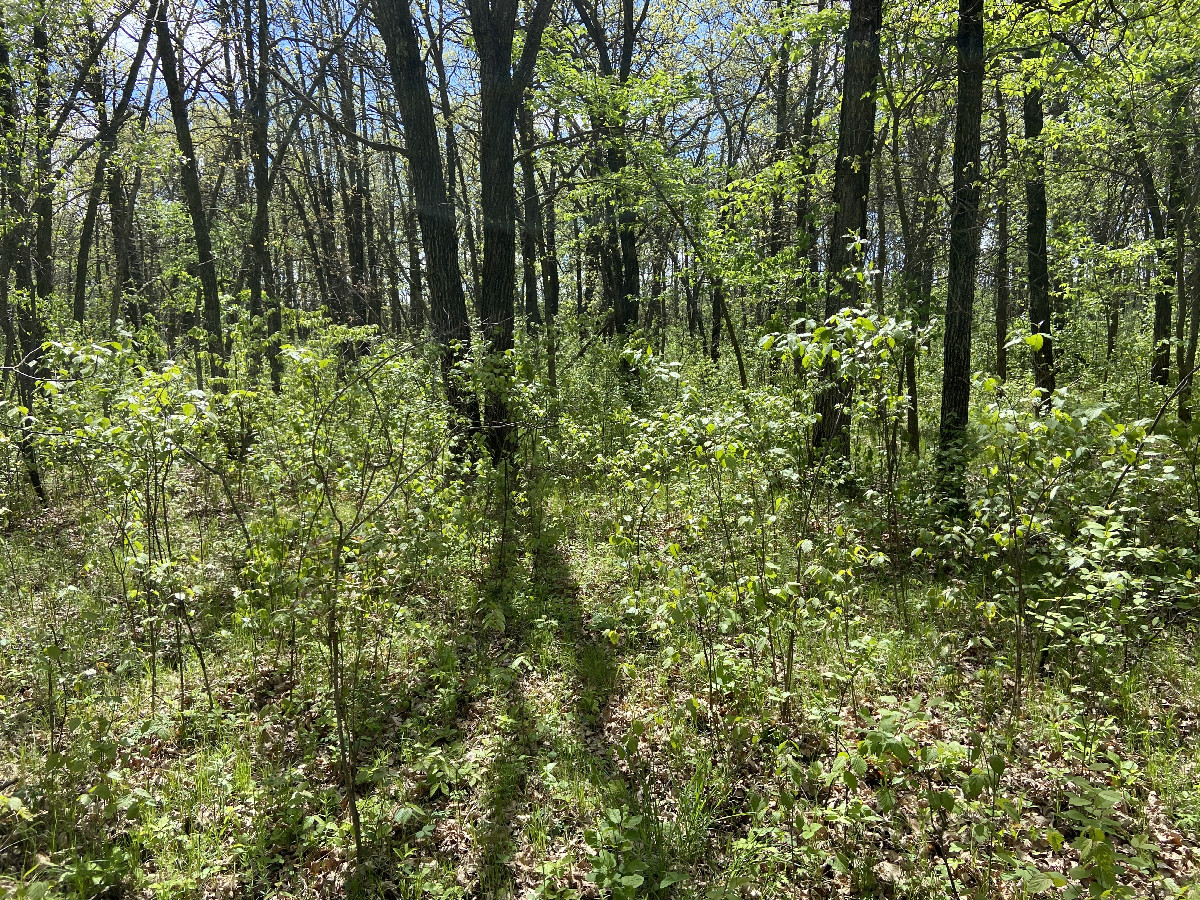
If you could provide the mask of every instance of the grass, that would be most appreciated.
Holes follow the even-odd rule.
[[[76,524],[66,502],[0,537],[0,695],[0,896],[213,898],[217,897],[712,898],[1182,896],[1196,880],[1200,835],[1200,682],[1194,626],[1184,623],[1135,646],[1137,663],[1103,674],[1100,649],[1063,656],[1024,683],[1017,708],[1009,617],[990,614],[951,566],[906,564],[903,598],[895,591],[896,570],[855,559],[855,522],[833,492],[821,498],[806,564],[798,573],[787,521],[767,552],[732,526],[761,506],[760,472],[724,474],[719,515],[707,462],[672,474],[669,498],[634,460],[635,446],[605,475],[588,468],[521,490],[506,514],[490,475],[469,483],[436,474],[395,501],[401,508],[350,548],[338,582],[322,560],[324,535],[290,544],[259,522],[278,558],[250,560],[238,528],[221,509],[175,524],[184,607],[130,592],[131,575],[106,551],[104,523]],[[336,663],[329,598],[337,600]],[[790,654],[794,668],[789,692],[782,667]]]

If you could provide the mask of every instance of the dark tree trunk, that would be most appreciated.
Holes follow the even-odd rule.
[[[208,348],[212,373],[220,378],[224,373],[225,351],[222,332],[220,297],[207,213],[199,179],[199,172],[190,127],[188,106],[185,99],[174,45],[168,22],[166,3],[162,2],[157,12],[156,23],[159,57],[180,153],[180,171],[181,181],[191,220],[198,253],[198,272],[202,293],[204,327],[208,336]]]
[[[856,273],[863,259],[861,240],[865,237],[875,132],[876,88],[880,66],[880,32],[882,20],[882,0],[852,0],[846,43],[837,158],[835,165],[834,196],[835,209],[829,239],[828,284],[825,317],[830,318],[845,306],[856,306],[859,301],[859,283]],[[824,384],[818,398],[819,420],[813,431],[814,447],[828,446],[833,455],[846,457],[849,453],[850,403],[850,385],[839,376],[833,363],[825,365]]]
[[[1044,149],[1040,141],[1043,125],[1042,90],[1038,85],[1027,89],[1023,103],[1024,131],[1029,155],[1026,185],[1027,217],[1027,260],[1030,326],[1032,334],[1042,336],[1041,345],[1033,350],[1033,367],[1036,387],[1043,392],[1043,405],[1055,389],[1055,365],[1052,332],[1047,247],[1047,208]]]
[[[799,149],[802,156],[802,164],[797,202],[797,222],[799,250],[809,263],[810,279],[818,270],[817,247],[817,223],[813,208],[812,197],[817,161],[814,146],[817,105],[820,77],[825,67],[826,45],[822,42],[813,45],[805,91],[799,137]],[[801,292],[795,313],[797,317],[805,317],[809,312],[805,307],[805,292]],[[823,12],[825,0],[817,0],[817,13]]]
[[[593,123],[597,141],[596,166],[618,183],[605,205],[604,223],[606,260],[601,261],[600,273],[604,292],[611,305],[614,332],[622,335],[637,327],[640,303],[640,262],[637,240],[638,219],[634,204],[623,195],[619,177],[628,165],[628,155],[625,144],[627,123],[622,113],[614,124],[610,110],[592,110]],[[633,0],[620,0],[619,51],[614,63],[607,32],[601,20],[598,8],[588,0],[575,0],[574,5],[595,48],[597,65],[601,75],[623,85],[628,82],[632,69],[634,48],[648,11],[648,0],[644,2],[639,12]]]
[[[725,298],[723,286],[718,282],[712,286],[711,321],[711,334],[709,346],[710,356],[713,363],[718,363],[720,350],[720,337],[723,321]]]
[[[899,275],[901,306],[917,325],[922,328],[928,324],[931,304],[933,253],[930,240],[938,208],[934,195],[939,177],[946,130],[944,125],[935,131],[935,139],[931,147],[919,146],[916,134],[909,138],[908,146],[917,150],[913,176],[916,200],[910,207],[905,188],[901,152],[903,147],[900,109],[892,109],[892,138],[889,143],[892,160],[893,190],[902,239],[904,260]],[[920,422],[917,391],[917,341],[908,341],[904,348],[904,385],[907,398],[906,409],[907,450],[917,456],[920,452]]]
[[[44,502],[47,498],[35,449],[28,425],[37,394],[36,387],[41,368],[41,348],[45,331],[37,306],[30,252],[29,207],[23,182],[19,152],[20,142],[16,137],[18,107],[5,23],[0,19],[0,177],[0,182],[8,196],[10,227],[0,234],[0,301],[6,344],[5,365],[14,369],[18,402],[31,412],[21,420],[16,439],[31,486],[39,499]],[[22,294],[15,312],[9,301],[9,272],[14,275],[15,286]]]
[[[424,293],[421,254],[421,245],[418,238],[419,224],[415,208],[406,219],[408,254],[409,312],[412,328],[418,335],[424,331],[426,324],[426,307]]]
[[[998,86],[996,94],[999,133],[997,138],[998,146],[997,244],[995,266],[996,295],[995,303],[996,359],[996,374],[1000,381],[1007,380],[1007,342],[1010,300],[1009,241],[1008,179],[1007,175],[1008,155],[1008,124],[1006,100]]]
[[[1180,375],[1181,382],[1178,411],[1180,420],[1189,423],[1192,419],[1191,399],[1194,387],[1192,373],[1196,367],[1197,346],[1200,341],[1200,252],[1194,249],[1191,267],[1188,280],[1189,305],[1188,334]],[[1195,223],[1193,221],[1189,230],[1194,248],[1196,247]]]
[[[1159,196],[1154,184],[1153,174],[1145,151],[1140,149],[1134,154],[1155,241],[1158,278],[1154,299],[1154,311],[1152,344],[1151,380],[1165,386],[1170,384],[1170,339],[1175,280],[1173,261],[1168,257],[1166,226]]]
[[[349,323],[357,325],[369,324],[371,320],[368,298],[369,293],[366,246],[365,199],[366,192],[362,148],[356,138],[359,127],[350,64],[343,54],[338,70],[338,82],[341,124],[352,137],[345,140],[344,146],[339,142],[340,156],[344,163],[345,177],[341,182],[344,191],[343,198],[345,238],[348,260],[349,288]]]
[[[789,117],[789,85],[792,31],[789,16],[790,10],[787,0],[780,0],[779,6],[783,30],[776,56],[774,78],[774,158],[776,162],[783,162],[790,140]],[[772,198],[772,211],[768,250],[772,256],[777,255],[784,245],[784,190],[782,184],[777,186]]]
[[[103,150],[98,156],[81,228],[76,259],[76,273],[72,309],[72,316],[75,323],[82,325],[86,317],[88,275],[87,268],[94,236],[97,217],[105,179],[108,156]]]
[[[424,251],[433,335],[441,349],[442,372],[449,400],[460,416],[477,429],[480,417],[474,397],[458,386],[452,371],[455,364],[467,357],[471,335],[462,283],[453,205],[449,201],[440,156],[437,132],[422,53],[408,4],[392,0],[373,0],[376,23],[384,44],[404,132],[415,205]]]
[[[277,393],[281,390],[282,369],[279,352],[282,317],[281,302],[279,296],[267,296],[275,282],[270,246],[270,199],[273,180],[270,173],[269,123],[270,109],[268,101],[270,72],[269,59],[271,46],[267,0],[257,0],[253,18],[247,1],[244,35],[251,76],[249,111],[251,120],[250,151],[254,193],[254,210],[250,236],[250,261],[249,274],[250,312],[252,317],[260,317],[267,304],[267,356],[273,391]]]
[[[34,313],[40,318],[54,291],[55,281],[53,250],[53,180],[49,126],[50,99],[49,39],[43,23],[38,21],[33,26],[33,42],[36,71],[34,112],[38,136],[36,143],[34,197],[32,207],[35,223],[35,233],[33,261],[39,310]]]
[[[1174,282],[1176,290],[1176,308],[1174,312],[1174,336],[1176,369],[1181,380],[1185,374],[1186,354],[1185,328],[1188,312],[1186,263],[1187,251],[1187,235],[1195,214],[1192,199],[1193,185],[1185,170],[1188,162],[1188,148],[1181,133],[1177,130],[1170,143],[1171,177],[1169,204],[1170,221],[1174,243]],[[1181,123],[1176,123],[1176,129],[1180,128]]]
[[[969,410],[971,375],[971,341],[974,297],[980,242],[980,135],[985,64],[984,45],[983,0],[959,0],[959,19],[957,37],[957,101],[953,158],[953,183],[948,284],[938,461],[944,492],[958,501],[965,496],[965,441]]]
[[[495,462],[510,458],[515,451],[515,432],[501,381],[511,367],[504,354],[512,348],[515,298],[516,207],[514,134],[518,107],[528,83],[552,4],[549,0],[537,0],[524,40],[521,57],[514,72],[513,50],[518,12],[516,0],[469,0],[468,8],[480,66],[480,209],[483,221],[483,258],[479,301],[481,326],[491,363],[497,370],[486,399],[484,418],[489,449]]]
[[[540,204],[533,155],[533,127],[527,107],[522,103],[518,111],[518,129],[521,145],[520,162],[522,189],[521,246],[524,313],[528,324],[534,329],[543,323],[538,296],[537,269],[540,258],[538,247],[543,243]]]

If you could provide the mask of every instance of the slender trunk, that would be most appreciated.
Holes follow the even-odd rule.
[[[719,360],[720,336],[723,322],[725,299],[724,287],[719,282],[712,285],[712,317],[711,321],[710,358],[715,365]]]
[[[368,298],[368,282],[366,244],[364,159],[361,144],[353,138],[348,138],[343,147],[339,144],[345,167],[344,191],[344,213],[345,241],[348,259],[350,320],[355,325],[369,324],[371,320]],[[342,127],[352,135],[357,136],[359,127],[349,60],[342,56],[338,71],[338,85]]]
[[[55,281],[53,250],[53,196],[54,178],[51,169],[50,123],[49,119],[50,107],[49,38],[44,25],[39,21],[33,26],[33,41],[36,70],[34,112],[37,132],[37,143],[35,153],[35,177],[32,210],[35,221],[35,236],[33,257],[37,299],[40,309],[35,315],[42,315],[54,291]]]
[[[168,22],[167,4],[162,2],[157,12],[156,23],[159,56],[180,155],[180,177],[192,224],[198,255],[198,272],[202,293],[204,327],[208,336],[208,349],[212,373],[219,378],[224,374],[225,351],[222,332],[220,299],[215,260],[212,249],[208,219],[200,183],[198,166],[191,132],[188,107],[185,98],[174,45]]]
[[[1180,136],[1171,141],[1171,172],[1170,205],[1174,247],[1174,278],[1176,298],[1174,337],[1177,373],[1181,379],[1187,373],[1184,368],[1186,359],[1185,328],[1188,310],[1187,295],[1187,281],[1185,269],[1187,235],[1189,222],[1193,215],[1193,204],[1190,196],[1191,186],[1185,175],[1185,167],[1187,163],[1187,148]]]
[[[1040,346],[1034,346],[1033,365],[1036,387],[1042,391],[1042,406],[1055,390],[1055,366],[1050,303],[1050,286],[1047,255],[1047,209],[1044,149],[1040,141],[1043,125],[1042,92],[1041,86],[1031,86],[1026,92],[1023,103],[1024,130],[1029,154],[1026,184],[1027,216],[1027,259],[1030,325],[1032,334],[1041,336]]]
[[[523,102],[518,109],[518,131],[521,143],[520,164],[522,187],[521,246],[524,313],[528,324],[535,329],[543,323],[538,297],[537,268],[540,256],[538,248],[543,242],[541,216],[533,154],[533,131],[531,117],[527,108]]]
[[[777,163],[784,160],[790,139],[788,123],[789,103],[789,85],[792,32],[788,0],[780,0],[782,34],[776,55],[774,85],[774,158]],[[773,256],[780,252],[784,244],[784,185],[778,184],[773,194],[772,201],[771,225],[769,233],[769,252]]]
[[[818,271],[817,248],[817,225],[812,199],[817,162],[814,150],[817,104],[821,74],[825,68],[826,48],[824,42],[818,41],[811,44],[812,53],[806,82],[799,138],[799,149],[802,156],[802,164],[797,202],[797,218],[799,249],[808,262],[810,277]],[[796,316],[803,318],[808,314],[805,304],[805,292],[800,291]],[[825,0],[817,0],[817,13],[824,11]]]
[[[1200,335],[1200,251],[1194,250],[1192,264],[1188,281],[1189,305],[1188,333],[1186,347],[1180,376],[1183,381],[1179,396],[1179,419],[1184,422],[1190,422],[1192,418],[1191,400],[1193,389],[1193,379],[1191,375],[1196,366],[1197,346]],[[1194,225],[1190,230],[1194,248],[1197,244]]]
[[[426,313],[423,284],[423,277],[421,255],[421,247],[418,237],[419,225],[415,207],[407,218],[406,225],[408,252],[409,312],[412,327],[415,333],[419,335],[424,331],[426,320]]]
[[[1008,157],[1008,129],[1007,106],[1003,93],[997,85],[996,98],[999,130],[998,143],[997,247],[995,265],[996,296],[995,301],[996,365],[997,378],[1002,382],[1007,380],[1007,343],[1010,299],[1009,244],[1008,179],[1007,173]]]
[[[22,419],[17,435],[17,442],[31,486],[39,499],[44,503],[47,498],[35,449],[29,427],[37,394],[36,387],[41,368],[41,348],[44,337],[44,327],[39,314],[29,250],[29,209],[22,177],[16,134],[18,108],[5,23],[0,19],[0,177],[8,196],[9,228],[0,234],[0,290],[6,342],[6,366],[14,366],[18,403],[29,411]],[[20,293],[14,312],[9,299],[9,272],[14,274],[14,285]]]
[[[97,159],[91,187],[89,191],[85,213],[80,232],[79,243],[76,259],[76,272],[72,310],[74,322],[81,325],[85,322],[88,279],[87,268],[94,236],[97,216],[104,185],[107,154],[101,151]]]
[[[835,163],[834,196],[835,209],[830,232],[827,276],[829,280],[824,314],[828,320],[844,306],[858,306],[859,280],[856,274],[863,261],[862,243],[866,230],[871,167],[875,135],[876,89],[880,66],[880,32],[882,21],[882,0],[852,0],[846,42],[837,158]],[[824,367],[824,383],[817,402],[820,418],[813,432],[814,447],[828,445],[834,456],[849,457],[850,401],[850,384],[837,373],[835,364],[831,362]]]
[[[957,37],[957,101],[953,161],[953,183],[948,284],[938,461],[944,494],[960,502],[965,495],[965,439],[968,420],[971,378],[971,341],[975,284],[980,244],[980,138],[985,61],[984,52],[984,0],[959,0],[959,19]]]
[[[253,28],[249,7],[245,17],[245,41],[253,75],[250,85],[250,113],[252,126],[250,148],[254,193],[254,211],[250,237],[251,248],[249,281],[251,317],[261,316],[265,305],[269,307],[267,318],[267,356],[273,390],[277,393],[281,390],[282,369],[279,351],[282,311],[279,296],[265,296],[275,282],[270,247],[270,201],[272,180],[270,176],[269,120],[270,110],[268,100],[270,69],[269,65],[270,41],[267,0],[257,0]]]
[[[1170,338],[1175,279],[1174,269],[1167,254],[1167,243],[1166,225],[1158,192],[1155,187],[1150,163],[1144,150],[1139,149],[1135,155],[1135,159],[1155,242],[1158,271],[1154,300],[1154,311],[1152,343],[1151,380],[1166,387],[1170,382]],[[1174,157],[1172,163],[1172,174],[1174,170]]]

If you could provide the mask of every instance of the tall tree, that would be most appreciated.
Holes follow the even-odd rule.
[[[404,132],[405,146],[423,248],[429,308],[434,338],[439,343],[442,375],[450,402],[461,417],[477,429],[480,413],[473,395],[459,386],[453,372],[455,364],[467,357],[471,336],[458,253],[458,243],[453,206],[449,199],[440,156],[437,131],[422,51],[408,3],[397,0],[372,0],[376,24],[384,42],[390,75]]]
[[[45,501],[46,495],[29,425],[29,416],[34,407],[36,381],[40,371],[40,357],[45,328],[37,302],[30,253],[30,213],[20,154],[21,141],[17,137],[19,109],[16,87],[17,79],[8,39],[9,33],[4,19],[0,16],[0,177],[0,190],[6,194],[8,227],[0,233],[0,307],[6,344],[5,373],[11,368],[15,373],[18,401],[28,411],[22,420],[17,439],[30,483],[40,500]],[[10,274],[18,293],[14,311],[10,296]]]
[[[1134,155],[1144,195],[1146,211],[1149,218],[1155,243],[1158,272],[1154,300],[1151,375],[1152,380],[1163,386],[1170,384],[1170,334],[1175,282],[1174,264],[1169,255],[1167,229],[1159,194],[1155,186],[1153,174],[1147,154],[1143,148],[1138,148]]]
[[[1042,141],[1043,119],[1043,91],[1040,83],[1035,82],[1027,86],[1023,100],[1023,119],[1026,144],[1026,218],[1027,272],[1031,334],[1035,335],[1032,358],[1036,387],[1043,392],[1043,403],[1047,402],[1055,387],[1056,377],[1050,301],[1051,290],[1048,266],[1047,243],[1048,216],[1045,173],[1045,152]]]
[[[489,450],[496,461],[514,452],[514,432],[501,382],[507,367],[503,355],[512,348],[515,306],[516,207],[514,135],[518,110],[531,78],[544,31],[553,6],[553,0],[535,0],[517,61],[513,55],[519,12],[519,0],[468,0],[472,34],[479,60],[480,84],[480,208],[483,219],[483,257],[479,307],[481,327],[492,363],[499,368],[490,379],[484,417]]]
[[[957,36],[957,99],[953,156],[953,180],[947,304],[944,343],[941,413],[939,436],[939,467],[945,493],[958,500],[964,495],[965,441],[968,418],[971,377],[971,344],[973,309],[980,242],[979,212],[981,189],[980,158],[983,85],[985,75],[983,0],[959,0],[959,18]]]
[[[604,211],[596,225],[604,232],[595,238],[600,259],[599,273],[605,297],[612,309],[614,330],[621,335],[636,326],[639,317],[640,277],[641,268],[637,241],[638,219],[634,204],[623,194],[620,176],[629,163],[626,131],[628,124],[624,101],[619,99],[615,110],[603,102],[588,110],[596,143],[593,158],[597,172],[610,176],[614,183],[613,194],[604,201]],[[634,0],[620,0],[615,55],[598,5],[588,0],[574,0],[574,6],[594,48],[598,74],[619,88],[627,86],[633,71],[634,52],[649,11],[649,0],[644,0],[639,9]]]
[[[1002,382],[1008,378],[1007,352],[1007,340],[1009,327],[1010,281],[1009,247],[1008,154],[1009,137],[1007,104],[1002,91],[997,85],[996,100],[998,132],[997,139],[997,201],[995,280],[995,308],[994,312],[996,351],[996,375]]]
[[[252,316],[262,315],[264,301],[271,304],[267,314],[268,358],[273,388],[277,393],[281,387],[278,334],[281,328],[282,312],[279,296],[264,297],[268,289],[274,295],[274,276],[270,246],[270,203],[272,188],[269,136],[270,114],[269,96],[271,71],[270,58],[272,45],[267,0],[256,0],[252,17],[249,1],[244,19],[244,41],[247,49],[250,101],[248,105],[251,122],[250,151],[254,190],[254,210],[250,236],[250,269],[249,273],[250,311]]]
[[[180,178],[193,229],[198,257],[197,273],[201,284],[203,317],[212,374],[221,377],[224,373],[225,349],[223,338],[221,306],[215,259],[212,248],[209,220],[201,185],[198,165],[189,116],[189,110],[168,17],[168,3],[161,0],[155,18],[159,57],[180,156],[179,162]]]
[[[875,133],[876,88],[880,67],[880,32],[882,24],[882,0],[851,0],[844,58],[843,86],[834,177],[833,197],[835,208],[830,231],[827,276],[829,280],[825,309],[826,319],[834,316],[842,307],[858,305],[860,288],[858,273],[863,263]],[[837,375],[832,361],[825,366],[825,383],[818,398],[819,421],[813,431],[814,446],[819,448],[828,444],[831,454],[848,457],[851,395],[850,385]]]

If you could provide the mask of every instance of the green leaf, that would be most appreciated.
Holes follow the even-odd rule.
[[[1054,884],[1053,880],[1046,874],[1036,869],[1025,869],[1022,873],[1022,880],[1027,891],[1034,894],[1039,894],[1051,888]]]

